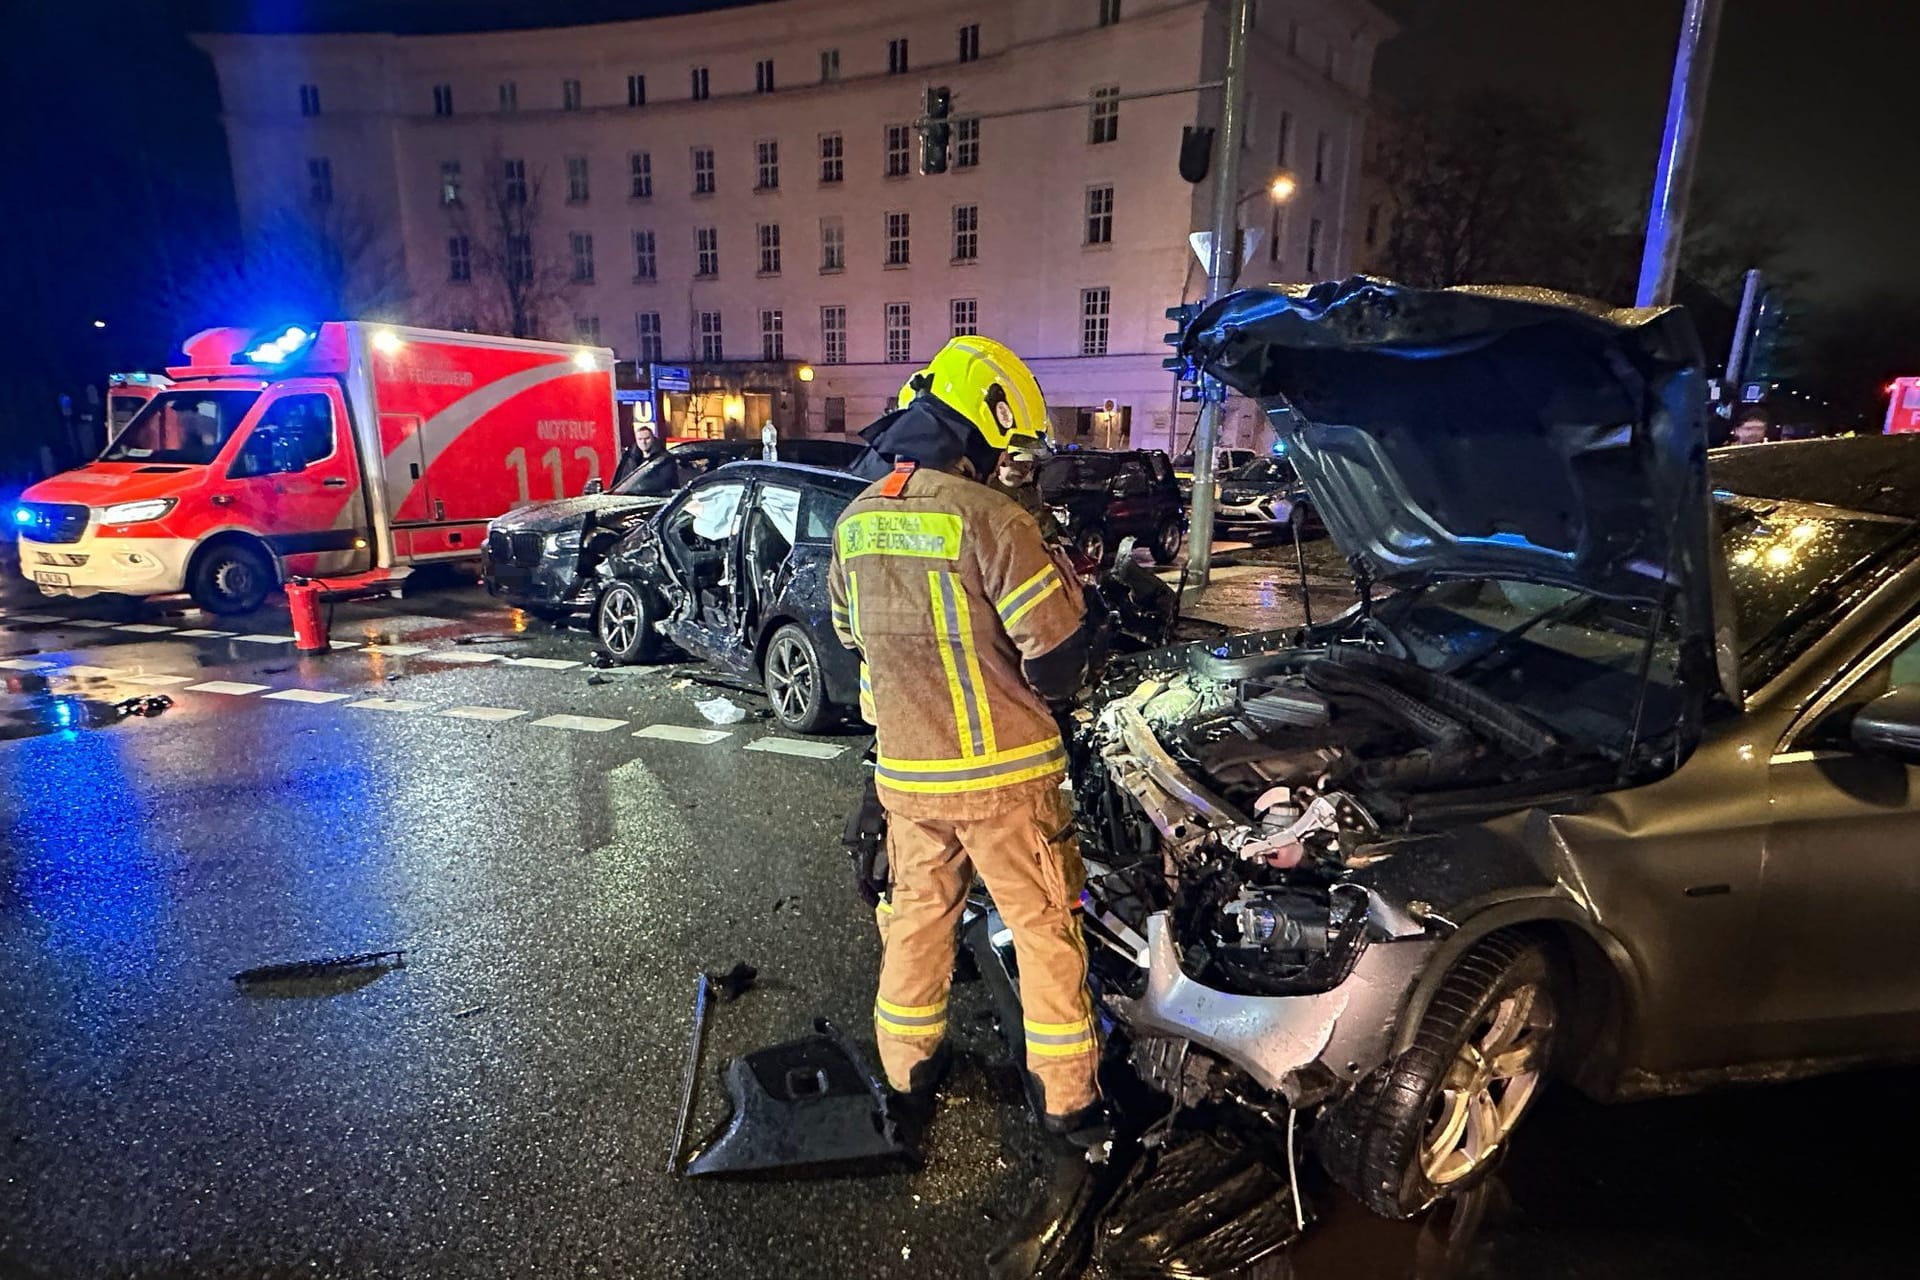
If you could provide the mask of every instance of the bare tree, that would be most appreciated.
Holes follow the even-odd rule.
[[[504,158],[497,144],[491,148],[472,200],[463,195],[445,204],[451,235],[464,239],[474,301],[465,308],[481,327],[519,337],[539,337],[550,311],[570,296],[571,271],[561,256],[541,251],[543,170],[528,171],[525,160]]]
[[[169,306],[186,333],[201,325],[238,323],[263,318],[405,320],[410,298],[398,248],[389,232],[361,201],[339,199],[320,206],[276,208],[249,227],[240,253],[212,241],[184,240],[171,246],[173,260],[192,264],[188,270],[171,273],[175,283]]]

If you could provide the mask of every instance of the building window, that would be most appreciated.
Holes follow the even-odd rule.
[[[840,51],[836,48],[820,50],[820,79],[822,83],[837,82],[840,78]]]
[[[453,115],[453,103],[452,90],[450,84],[438,84],[433,87],[433,114],[438,117],[447,117]]]
[[[1282,235],[1284,227],[1283,208],[1276,205],[1272,210],[1268,241],[1268,255],[1270,263],[1279,264],[1282,259]]]
[[[1330,138],[1327,132],[1323,130],[1317,133],[1313,168],[1315,185],[1323,185],[1326,179],[1330,146]]]
[[[712,195],[716,188],[714,150],[709,147],[697,147],[692,150],[693,190],[694,195]]]
[[[781,239],[779,224],[762,224],[758,227],[759,263],[759,274],[764,275],[775,275],[781,272]]]
[[[820,136],[820,182],[824,184],[841,183],[844,177],[844,136],[837,132]]]
[[[844,396],[826,396],[824,400],[823,424],[826,432],[836,434],[844,434],[846,429],[846,400]]]
[[[905,74],[909,69],[909,49],[907,37],[889,39],[888,56],[888,74]]]
[[[462,174],[460,161],[456,160],[447,160],[440,163],[440,203],[446,206],[458,206],[461,202]]]
[[[627,84],[628,106],[633,107],[638,107],[646,105],[646,78],[644,74],[629,74],[627,78]]]
[[[822,307],[820,312],[822,337],[822,364],[844,364],[847,359],[846,336],[846,310],[844,306]]]
[[[821,272],[838,272],[844,269],[845,261],[844,230],[842,222],[837,218],[828,218],[821,221]]]
[[[1283,110],[1280,114],[1276,163],[1285,167],[1289,162],[1293,130],[1294,119],[1291,111]]]
[[[1121,11],[1121,0],[1098,0],[1098,25],[1103,27],[1116,24],[1120,21]]]
[[[518,159],[503,160],[502,189],[503,203],[510,206],[524,206],[528,201],[528,187],[524,160]]]
[[[774,64],[772,59],[757,60],[755,66],[755,93],[771,93],[775,90],[774,69]]]
[[[885,172],[887,177],[906,177],[910,171],[910,128],[906,125],[887,125],[886,130],[886,165]]]
[[[575,111],[580,110],[582,103],[581,82],[576,79],[564,79],[562,83],[562,110]]]
[[[778,190],[779,185],[779,153],[777,140],[763,140],[756,143],[756,191]]]
[[[594,278],[593,238],[590,233],[574,232],[569,235],[572,266],[571,279],[577,283],[591,283]]]
[[[530,282],[533,277],[533,258],[531,236],[524,234],[515,234],[507,236],[506,275],[509,281],[522,284]]]
[[[1323,225],[1320,218],[1312,218],[1309,223],[1306,249],[1305,268],[1310,279],[1315,276],[1320,266],[1320,244],[1322,237]]]
[[[635,263],[634,275],[635,281],[651,281],[657,279],[657,259],[655,233],[650,230],[633,232],[634,259]]]
[[[968,204],[953,207],[953,245],[952,258],[954,262],[973,262],[978,260],[978,244],[979,210],[977,205]]]
[[[309,178],[309,200],[316,205],[327,205],[333,201],[333,183],[330,159],[326,157],[316,157],[308,159],[307,166]]]
[[[566,162],[568,185],[568,194],[567,198],[569,203],[584,203],[589,197],[588,161],[586,156],[568,156]]]
[[[960,27],[958,33],[958,62],[965,63],[977,61],[980,55],[979,25],[975,23]]]
[[[503,112],[512,112],[517,110],[517,84],[511,81],[500,83],[498,87],[498,109]]]
[[[1382,210],[1381,205],[1377,202],[1369,205],[1366,218],[1364,233],[1364,244],[1369,248],[1373,248],[1377,243]]]
[[[709,96],[709,69],[703,66],[692,68],[690,74],[690,96],[692,100],[699,101],[707,100]]]
[[[951,337],[973,336],[978,334],[978,299],[964,298],[950,301]]]
[[[723,360],[723,341],[721,321],[721,313],[717,311],[703,311],[698,313],[698,322],[701,345],[701,357],[704,361],[717,362]]]
[[[1102,86],[1092,90],[1089,123],[1089,144],[1109,143],[1117,140],[1119,102],[1119,86]]]
[[[1086,209],[1085,240],[1086,245],[1109,245],[1112,241],[1114,197],[1114,189],[1111,185],[1091,188],[1087,191]]]
[[[639,345],[638,360],[644,363],[660,362],[663,358],[663,346],[661,332],[661,319],[658,312],[636,312],[636,325]]]
[[[314,117],[321,114],[319,88],[313,84],[300,84],[299,89],[299,95],[300,115],[307,117]]]
[[[630,155],[630,199],[649,199],[652,194],[650,152],[637,152]]]
[[[576,337],[579,342],[599,345],[601,338],[600,320],[598,316],[580,315],[574,318]]]
[[[712,277],[718,275],[717,228],[698,228],[696,232],[696,243],[697,255],[696,276],[701,277]]]
[[[466,283],[471,281],[471,246],[467,236],[453,236],[448,238],[448,280],[453,283]]]
[[[906,211],[887,212],[885,217],[886,229],[886,252],[885,265],[890,266],[907,266],[910,259],[910,217]]]
[[[885,358],[888,363],[911,363],[911,305],[905,301],[885,304]]]
[[[762,359],[766,361],[778,361],[784,359],[783,311],[775,310],[761,310],[760,317],[762,344]]]
[[[955,123],[953,136],[955,144],[954,168],[974,168],[980,163],[980,145],[981,121],[977,118],[960,120]]]
[[[1082,331],[1081,356],[1105,356],[1108,350],[1110,289],[1105,287],[1082,290]]]

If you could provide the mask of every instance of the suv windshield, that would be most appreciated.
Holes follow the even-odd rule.
[[[1226,473],[1221,478],[1225,480],[1248,481],[1268,481],[1286,483],[1294,483],[1295,476],[1290,463],[1276,458],[1258,458]]]
[[[204,465],[211,463],[259,398],[259,392],[244,390],[172,390],[154,397],[100,457],[101,461],[146,462]]]
[[[1051,498],[1063,493],[1079,491],[1105,492],[1118,469],[1119,459],[1110,455],[1077,453],[1057,456],[1047,461],[1040,470],[1039,483],[1043,496]]]

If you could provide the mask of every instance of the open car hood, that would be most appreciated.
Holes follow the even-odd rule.
[[[1181,355],[1234,389],[1260,400],[1332,538],[1377,581],[1401,586],[1438,578],[1500,578],[1552,584],[1617,599],[1657,601],[1664,596],[1686,639],[1707,645],[1727,691],[1732,636],[1715,637],[1703,363],[1697,338],[1683,312],[1672,309],[1619,310],[1569,295],[1511,286],[1418,289],[1358,276],[1347,281],[1238,291],[1203,310],[1182,339]]]

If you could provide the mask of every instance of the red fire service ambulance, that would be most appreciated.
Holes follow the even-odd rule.
[[[613,389],[613,353],[607,349],[352,322],[268,330],[209,328],[184,343],[188,364],[166,371],[174,384],[153,397],[94,463],[31,486],[12,513],[23,573],[49,595],[161,595],[185,590],[211,612],[244,612],[288,576],[396,580],[418,563],[479,557],[488,520],[530,500],[579,494],[615,469],[619,455]]]
[[[1889,394],[1888,411],[1883,430],[1886,434],[1920,432],[1920,377],[1904,376],[1895,379],[1885,387]]]

